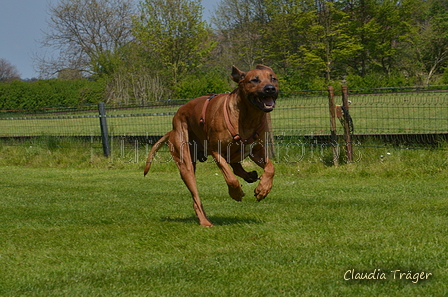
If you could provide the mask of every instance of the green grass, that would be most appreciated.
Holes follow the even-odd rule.
[[[90,158],[74,151],[70,157],[62,158],[66,149],[48,149],[47,154],[18,156],[24,151],[9,148],[0,149],[0,296],[446,296],[448,292],[448,194],[448,161],[446,151],[364,149],[359,162],[331,168],[309,155],[297,164],[278,163],[273,191],[259,204],[251,194],[255,185],[242,182],[246,196],[241,203],[228,198],[225,182],[215,165],[208,163],[198,165],[198,186],[206,210],[215,227],[207,228],[199,226],[195,217],[190,196],[173,163],[155,163],[146,179],[142,175],[142,163],[113,163],[101,157]],[[378,268],[387,273],[387,280],[344,280],[344,273],[351,269],[368,273]],[[433,273],[429,279],[415,284],[408,280],[393,279],[392,270]],[[245,167],[254,168],[254,164],[246,163]]]

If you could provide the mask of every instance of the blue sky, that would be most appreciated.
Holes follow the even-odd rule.
[[[48,18],[47,11],[47,7],[49,3],[57,3],[57,0],[2,0],[0,7],[0,58],[4,58],[12,64],[16,66],[23,79],[37,77],[37,73],[33,70],[33,57],[38,53],[43,54],[48,50],[41,48],[38,42],[42,36],[42,31],[45,31],[47,27],[46,20]],[[201,0],[204,7],[204,18],[207,19],[216,6],[219,0]]]

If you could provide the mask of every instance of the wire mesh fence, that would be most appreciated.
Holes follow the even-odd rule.
[[[353,104],[352,113],[356,120],[359,133],[369,134],[408,133],[446,133],[448,125],[448,92],[439,92],[388,94],[372,94],[351,96]]]
[[[429,91],[394,93],[387,93],[349,94],[350,114],[353,119],[355,128],[355,134],[397,134],[448,133],[448,91],[442,90],[440,91]],[[303,93],[290,93],[283,101],[279,101],[279,107],[273,117],[276,121],[273,126],[277,133],[304,134],[329,134],[329,121],[328,100],[326,92],[321,91],[313,94]],[[343,103],[336,96],[336,102]]]
[[[58,136],[65,137],[74,136],[78,137],[83,136],[97,136],[101,135],[100,127],[98,105],[85,105],[76,108],[68,107],[52,107],[40,109],[26,110],[2,110],[0,116],[0,137],[23,137],[46,136]],[[154,135],[163,134],[170,129],[172,117],[180,105],[187,101],[185,100],[171,100],[155,103],[147,103],[143,106],[127,105],[110,105],[106,104],[106,116],[110,133],[114,135]]]
[[[375,137],[396,145],[433,145],[448,139],[448,91],[441,88],[440,90],[401,90],[401,92],[385,92],[378,90],[368,93],[364,93],[358,90],[349,91],[350,104],[349,108],[354,127],[353,139],[359,144],[368,137]],[[74,107],[53,107],[28,110],[0,110],[0,137],[4,145],[12,143],[20,146],[20,141],[40,137],[57,137],[62,139],[58,143],[63,146],[63,139],[73,138],[82,138],[94,148],[101,148],[101,140],[100,117],[97,104]],[[189,100],[168,100],[155,102],[142,102],[132,105],[116,105],[106,104],[106,118],[111,141],[120,156],[125,156],[124,150],[135,149],[137,140],[137,146],[146,146],[152,144],[156,139],[170,130],[172,118],[178,108]],[[280,144],[285,143],[285,139],[320,139],[320,143],[328,141],[330,133],[328,90],[310,91],[282,93],[278,100],[276,109],[271,113],[272,125],[272,133]],[[343,135],[342,125],[337,124],[337,134]],[[336,104],[342,103],[340,96],[336,95]]]

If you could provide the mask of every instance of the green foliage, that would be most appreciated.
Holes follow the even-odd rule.
[[[121,103],[162,100],[169,98],[189,98],[209,93],[215,93],[229,90],[228,72],[219,69],[229,69],[232,64],[244,70],[249,70],[259,63],[271,66],[281,78],[281,91],[294,91],[326,88],[328,84],[338,84],[345,79],[351,88],[367,88],[447,83],[448,53],[448,5],[446,0],[407,0],[403,1],[385,0],[343,1],[221,0],[213,16],[213,30],[202,18],[202,8],[200,0],[143,0],[138,14],[131,20],[131,2],[107,1],[103,11],[97,2],[86,1],[93,12],[106,14],[87,13],[86,30],[92,34],[76,35],[78,45],[89,44],[89,67],[97,81],[78,80],[71,82],[61,82],[56,80],[40,81],[28,84],[17,81],[10,84],[0,84],[0,108],[66,105],[103,101]],[[75,7],[79,17],[72,19],[74,26],[84,22],[83,13],[91,11],[78,10],[79,1],[67,0],[60,6],[55,7],[49,12],[62,19],[70,18],[62,7]],[[107,25],[111,21],[118,30],[107,38],[111,42],[101,46],[98,29]],[[65,54],[74,60],[81,51],[73,48]],[[48,40],[59,41],[71,35],[67,33]],[[119,13],[112,18],[108,17],[111,11]],[[81,74],[66,72],[67,77]],[[124,9],[122,14],[114,5]],[[129,42],[131,34],[134,42]]]
[[[85,103],[96,103],[104,100],[104,85],[99,81],[91,81],[84,79],[69,81],[54,79],[49,80],[39,80],[34,82],[14,81],[11,83],[0,83],[0,108],[27,108],[51,106],[72,105],[77,105]]]
[[[448,67],[445,67],[444,70],[443,75],[440,82],[442,84],[448,84]]]
[[[300,70],[288,69],[285,74],[279,74],[280,84],[280,89],[282,92],[302,90],[318,90],[325,89],[327,86],[324,77],[314,75],[310,75],[304,71]]]
[[[99,78],[104,77],[109,77],[113,75],[118,69],[122,63],[124,53],[123,52],[123,47],[117,48],[114,52],[110,51],[105,51],[98,54],[98,56],[91,58],[92,71],[96,74],[94,75]]]
[[[426,23],[423,24],[416,37],[415,55],[414,56],[419,66],[425,71],[421,75],[422,79],[421,79],[424,84],[429,84],[432,82],[432,78],[442,73],[444,68],[448,66],[448,14],[447,10],[448,4],[445,0],[435,0],[430,2]]]
[[[177,98],[193,98],[208,94],[216,94],[223,93],[228,91],[232,91],[232,87],[230,85],[230,79],[225,77],[229,77],[226,69],[217,68],[213,68],[206,72],[189,75],[187,76],[181,81],[176,85],[176,94],[175,92]]]
[[[413,82],[412,79],[406,78],[402,73],[393,74],[389,75],[381,73],[373,73],[366,75],[363,77],[359,75],[349,75],[346,77],[347,85],[352,89],[369,89],[385,87],[413,86]]]
[[[398,77],[406,75],[412,83],[427,84],[442,71],[447,62],[445,23],[446,16],[445,1],[439,0],[428,2],[419,0],[395,1],[384,1],[368,0],[359,2],[341,1],[337,2],[319,1],[248,1],[253,8],[248,12],[240,7],[246,7],[243,0],[227,0],[218,5],[216,26],[221,29],[220,36],[223,46],[231,45],[240,55],[228,51],[224,52],[227,60],[229,53],[236,60],[240,61],[242,54],[252,64],[262,62],[274,66],[279,75],[285,75],[286,81],[290,82],[291,72],[301,73],[306,81],[317,81],[316,78],[323,77],[327,83],[340,80],[351,74],[357,75],[363,78],[371,75],[382,77],[390,83]],[[228,17],[228,11],[236,12],[233,23],[230,19],[222,29],[219,24]],[[404,84],[402,80],[398,79],[397,83]],[[311,84],[305,82],[305,89]],[[431,31],[438,32],[429,36]],[[241,32],[250,32],[247,36]],[[252,46],[251,52],[246,50]],[[260,11],[260,7],[266,8]],[[376,84],[369,85],[384,86]]]
[[[207,27],[205,22],[202,21],[202,7],[199,0],[147,0],[141,3],[141,14],[140,18],[135,18],[133,24],[133,32],[137,40],[147,52],[150,62],[159,73],[165,74],[166,79],[175,84],[182,79],[182,76],[201,65],[209,56],[211,51],[217,44],[210,39],[210,32]]]

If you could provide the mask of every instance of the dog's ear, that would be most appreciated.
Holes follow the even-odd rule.
[[[246,75],[246,73],[238,69],[237,67],[233,66],[232,67],[232,71],[231,76],[232,80],[236,82],[237,83],[243,79]]]
[[[257,64],[259,65],[256,65],[256,69],[261,70],[268,70],[272,72],[274,71],[269,67],[261,64]]]

